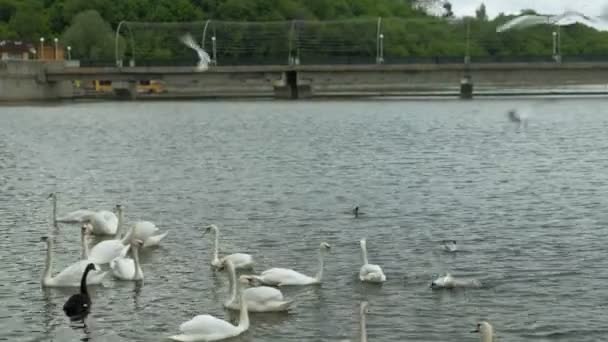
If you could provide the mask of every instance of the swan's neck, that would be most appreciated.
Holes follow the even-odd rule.
[[[482,336],[482,342],[493,342],[493,330],[490,328],[486,328],[483,332],[481,338]]]
[[[239,295],[240,301],[240,314],[238,328],[242,331],[246,331],[249,327],[249,319],[247,302],[245,298],[244,297],[244,292],[241,285],[239,284],[235,284],[238,288]]]
[[[218,258],[219,250],[218,252],[219,244],[219,230],[217,227],[213,227],[214,235],[214,247],[213,262],[219,262],[219,256]]]
[[[122,244],[126,246],[131,238],[134,232],[134,228],[130,228],[123,238],[120,240]]]
[[[80,292],[83,296],[84,295],[88,296],[87,285],[86,281],[88,273],[93,269],[87,267],[87,268],[82,276],[81,281],[80,288]]]
[[[321,248],[319,254],[319,268],[317,273],[314,278],[319,282],[321,281],[323,273],[324,263],[324,255],[323,248]]]
[[[362,261],[364,265],[367,264],[368,264],[368,259],[366,247],[366,243],[365,241],[361,241],[360,243],[362,254]]]
[[[131,247],[133,256],[135,271],[134,275],[134,279],[139,279],[142,277],[139,259],[139,246],[133,246]]]
[[[53,245],[50,238],[47,241],[47,248],[45,262],[45,269],[44,269],[42,282],[44,283],[46,279],[47,280],[51,279],[52,269],[52,251]]]
[[[86,239],[86,235],[84,231],[82,231],[81,234],[81,260],[85,260],[89,258],[89,250],[88,245]]]
[[[236,273],[233,267],[228,267],[229,277],[229,285],[230,297],[228,301],[227,302],[228,305],[232,305],[236,300],[237,299],[237,295],[236,282],[237,282],[236,277]]]
[[[367,342],[366,322],[366,317],[365,312],[362,311],[360,317],[360,342]]]

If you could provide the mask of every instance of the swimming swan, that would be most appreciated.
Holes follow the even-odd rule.
[[[52,208],[53,222],[55,226],[57,222],[58,223],[84,223],[89,217],[95,213],[95,211],[83,209],[80,209],[67,214],[57,219],[57,193],[53,192],[47,197],[52,200]]]
[[[244,297],[240,284],[237,288],[240,298],[240,313],[239,324],[235,326],[228,322],[207,314],[203,315],[199,315],[186,322],[181,324],[179,328],[182,334],[168,337],[174,341],[190,342],[203,341],[217,341],[237,336],[246,331],[249,327],[248,302]],[[241,276],[239,283],[248,282]]]
[[[96,212],[88,217],[87,221],[91,223],[92,227],[91,233],[95,235],[116,235],[118,230],[118,225],[119,221],[117,215],[110,211],[105,210],[101,210]]]
[[[324,253],[332,247],[325,242],[320,243],[319,260],[319,269],[317,274],[313,277],[308,276],[291,269],[281,268],[272,268],[265,271],[258,276],[253,275],[250,277],[264,284],[276,286],[295,285],[306,285],[319,284],[321,281],[323,273],[324,259]]]
[[[130,245],[132,253],[132,258],[127,258],[123,256],[116,258],[110,262],[110,267],[114,277],[120,280],[133,281],[139,281],[144,279],[144,275],[139,262],[139,250],[143,243],[141,240],[133,240]]]
[[[132,238],[133,233],[133,229],[130,229],[122,239],[114,239],[101,241],[92,248],[89,253],[88,256],[89,261],[93,262],[99,265],[102,265],[110,262],[114,259],[124,254],[125,252],[125,248],[128,248],[129,242]],[[123,224],[122,206],[118,205],[117,204],[116,209],[118,213],[118,226],[116,235],[119,235]]]
[[[386,277],[382,270],[380,266],[373,264],[369,264],[368,261],[366,245],[366,239],[362,239],[360,242],[360,248],[361,246],[363,264],[360,269],[359,275],[359,279],[364,282],[370,282],[381,283],[386,281]]]
[[[492,325],[486,321],[483,321],[479,323],[478,322],[476,330],[471,331],[471,333],[479,333],[480,335],[480,341],[483,342],[493,342],[494,340],[494,333]]]
[[[236,269],[251,269],[254,263],[251,255],[243,253],[236,253],[232,254],[219,258],[218,254],[219,244],[219,228],[214,224],[205,227],[206,231],[202,234],[204,235],[212,231],[214,232],[214,251],[213,258],[210,265],[222,269],[226,260],[230,260],[233,264]]]
[[[243,290],[242,298],[247,301],[247,307],[250,312],[268,312],[287,311],[292,302],[291,300],[287,301],[285,300],[281,291],[275,288],[266,286],[261,286],[257,287],[251,287]],[[225,263],[229,273],[230,297],[224,304],[225,307],[234,310],[239,310],[240,306],[237,301],[236,278],[236,272],[233,264],[229,259]],[[250,282],[254,279],[250,276],[244,276],[240,278]]]
[[[432,281],[430,287],[433,289],[439,289],[446,288],[444,289],[463,288],[478,288],[482,286],[481,282],[475,279],[460,279],[454,278],[451,274],[447,273],[446,275],[438,278]]]
[[[93,270],[97,270],[96,265],[90,262],[86,267],[84,273],[82,274],[80,288],[80,293],[72,295],[66,302],[63,307],[63,310],[68,317],[72,319],[81,319],[85,316],[90,312],[91,304],[91,300],[88,293],[86,280],[89,272]]]
[[[45,266],[41,280],[41,285],[44,287],[79,287],[81,283],[81,278],[87,266],[90,262],[87,260],[81,260],[67,267],[54,277],[52,277],[53,261],[53,252],[54,244],[53,239],[45,236],[41,238],[41,241],[46,243],[47,247]],[[107,272],[94,271],[87,274],[87,283],[90,285],[94,285],[101,284]]]
[[[92,227],[91,233],[95,235],[115,235],[117,230],[118,223],[118,219],[115,213],[106,210],[98,211],[94,211],[82,209],[74,211],[60,218],[57,218],[57,193],[51,193],[48,197],[52,199],[53,207],[53,222],[55,226],[58,223],[83,223],[87,222],[91,223]]]
[[[168,231],[161,234],[157,234],[159,230],[157,226],[153,222],[147,221],[139,221],[135,223],[133,228],[134,232],[132,238],[133,239],[139,240],[143,241],[143,248],[151,247],[159,245],[160,241],[168,235]]]

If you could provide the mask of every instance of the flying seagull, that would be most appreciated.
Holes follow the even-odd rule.
[[[512,29],[517,29],[544,24],[560,26],[566,26],[576,24],[578,23],[592,28],[599,31],[608,31],[608,22],[603,19],[589,17],[577,12],[570,11],[559,15],[526,15],[520,16],[508,21],[496,29],[497,32],[503,32]]]
[[[187,46],[196,51],[199,57],[199,61],[197,67],[196,66],[197,71],[204,71],[208,69],[208,66],[211,61],[210,57],[206,51],[205,51],[196,43],[191,34],[188,33],[180,37],[181,41]]]

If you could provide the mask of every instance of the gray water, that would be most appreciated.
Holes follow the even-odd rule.
[[[225,274],[213,271],[209,266],[212,243],[202,236],[202,225],[214,223],[222,227],[222,251],[253,253],[257,272],[276,266],[293,268],[311,275],[315,272],[320,241],[331,243],[322,286],[283,288],[286,296],[295,300],[296,306],[289,314],[252,314],[250,330],[235,341],[332,341],[350,338],[358,341],[358,306],[361,300],[369,300],[368,332],[370,341],[477,341],[479,336],[469,333],[480,319],[492,322],[500,341],[601,341],[608,337],[608,268],[605,259],[608,236],[608,107],[603,99],[551,100],[297,102],[194,102],[94,103],[0,107],[0,340],[21,341],[159,341],[178,332],[179,324],[204,312],[236,322],[238,317],[221,306],[227,295]],[[79,258],[79,230],[77,226],[50,227],[51,207],[47,195],[59,191],[59,214],[80,208],[109,209],[123,203],[127,222],[146,219],[171,232],[159,248],[143,252],[144,284],[107,280],[104,287],[93,289],[93,308],[85,327],[69,322],[61,310],[64,301],[78,289],[41,289],[39,282],[44,262],[44,247],[38,239],[47,233],[56,236],[56,272]],[[367,236],[370,262],[382,265],[389,280],[382,286],[361,284],[356,277],[361,263],[357,240]],[[483,288],[450,291],[429,289],[432,276],[448,271],[457,276],[477,278],[484,284]],[[506,120],[505,111],[514,107],[530,112],[529,126],[520,128]],[[439,246],[442,239],[457,239],[461,252],[444,254]],[[349,212],[356,204],[367,214],[355,220]]]

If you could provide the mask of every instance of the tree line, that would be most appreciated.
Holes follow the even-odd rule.
[[[172,0],[0,0],[0,40],[10,39],[37,42],[40,37],[58,37],[63,44],[72,46],[72,57],[87,60],[112,60],[114,56],[114,33],[120,21],[141,22],[203,22],[208,19],[226,22],[274,22],[300,20],[310,24],[298,26],[296,39],[288,36],[295,28],[285,25],[256,26],[254,33],[246,26],[213,26],[218,38],[217,52],[225,59],[254,58],[269,58],[274,54],[282,58],[296,49],[299,56],[349,57],[375,58],[378,53],[375,19],[382,16],[383,53],[386,60],[425,58],[461,58],[466,54],[478,59],[507,59],[517,57],[550,57],[553,50],[553,33],[557,28],[545,25],[496,34],[496,27],[512,18],[502,14],[490,20],[482,3],[473,17],[454,18],[452,4],[441,0],[442,15],[429,15],[421,4],[428,0]],[[180,45],[175,36],[180,29],[171,30],[158,26],[133,26],[134,48],[127,31],[121,31],[119,42],[120,54],[127,58],[168,60],[173,59],[195,58],[188,49]],[[608,34],[579,25],[560,28],[561,53],[566,56],[608,56]],[[338,21],[335,25],[313,24],[321,21]],[[281,43],[281,39],[290,41],[289,46]]]

